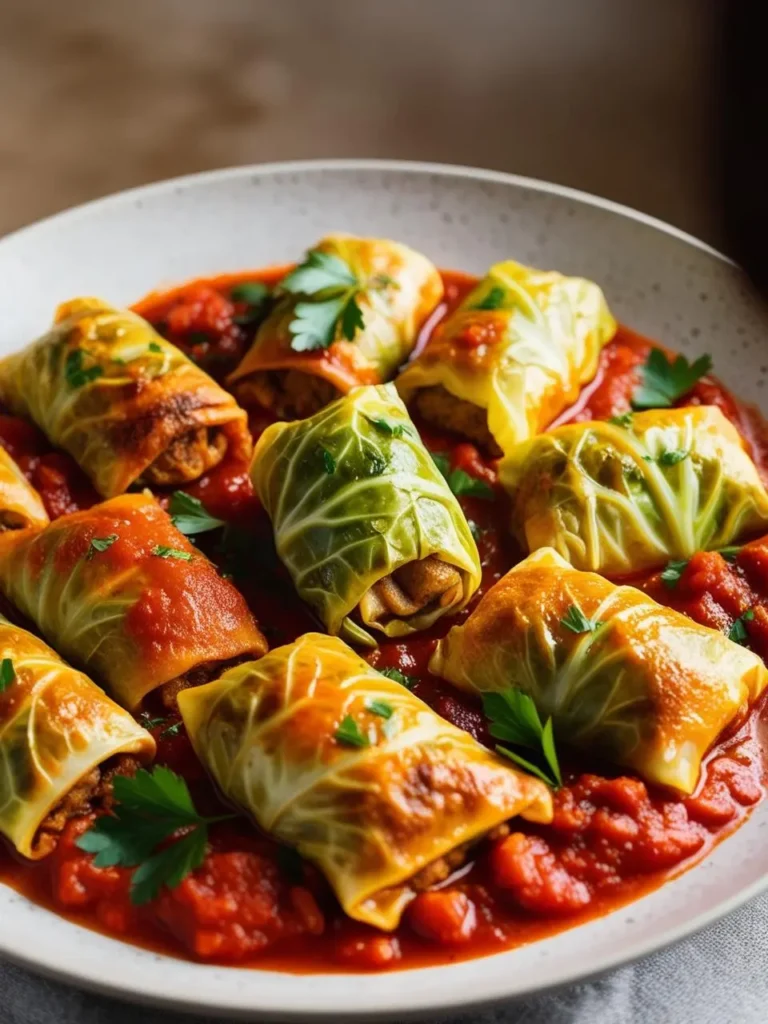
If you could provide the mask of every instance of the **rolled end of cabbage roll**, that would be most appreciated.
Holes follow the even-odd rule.
[[[618,575],[661,566],[669,560],[690,558],[697,551],[725,547],[768,526],[768,495],[736,429],[716,407],[701,406],[634,413],[626,425],[608,422],[569,423],[516,448],[500,465],[500,480],[512,498],[512,528],[529,551],[551,546],[577,568]]]
[[[557,741],[602,754],[616,763],[634,769],[646,780],[691,794],[698,781],[703,755],[749,702],[756,700],[768,684],[768,670],[756,655],[723,636],[656,602],[635,588],[615,585],[599,575],[576,570],[551,549],[541,549],[514,568],[487,592],[464,624],[453,628],[438,645],[430,663],[430,671],[464,690],[481,694],[518,688],[531,696],[542,716],[552,716]]]
[[[470,439],[491,455],[499,456],[542,430],[577,397],[581,386],[594,377],[602,347],[614,336],[617,325],[598,286],[586,280],[528,268],[511,260],[496,264],[456,310],[435,331],[423,352],[397,377],[397,388],[407,405],[415,409],[424,420]]]
[[[375,644],[369,629],[391,636],[404,636],[427,627],[442,616],[462,609],[480,584],[481,570],[476,546],[461,508],[419,437],[392,384],[357,389],[307,420],[273,424],[260,436],[250,473],[256,490],[272,521],[278,555],[287,567],[300,596],[314,608],[329,632],[366,645]]]
[[[180,533],[154,499],[144,493],[118,497],[86,510],[60,517],[45,529],[30,529],[0,535],[0,589],[70,661],[85,667],[123,705],[134,710],[148,692],[164,685],[174,694],[184,686],[208,681],[234,660],[263,655],[268,647],[244,600],[231,583],[220,576],[213,564]]]
[[[45,856],[55,845],[56,837],[70,817],[90,811],[107,793],[110,772],[120,768],[120,755],[130,755],[143,762],[154,757],[155,740],[125,711],[116,705],[86,676],[67,665],[41,640],[0,617],[0,765],[0,831],[22,855],[33,860]]]
[[[253,346],[229,380],[243,404],[259,403],[285,420],[310,416],[354,387],[386,382],[411,353],[420,328],[443,296],[443,282],[436,268],[426,257],[404,245],[388,240],[332,235],[322,240],[308,255],[306,262],[285,277],[276,307],[257,332]]]
[[[323,870],[347,915],[387,931],[396,928],[405,907],[419,889],[447,876],[462,862],[464,849],[515,816],[546,823],[552,818],[551,794],[544,784],[503,762],[466,733],[449,724],[403,687],[374,670],[340,640],[320,634],[309,634],[257,661],[237,666],[209,685],[180,694],[179,705],[195,749],[226,798],[249,813],[264,831],[293,847]]]
[[[50,521],[40,495],[31,485],[17,464],[4,448],[0,448],[0,531],[15,530],[31,526],[43,526]]]
[[[155,485],[178,485],[196,479],[222,461],[226,454],[246,461],[252,449],[246,414],[228,393],[139,316],[129,310],[118,309],[97,298],[77,298],[59,307],[51,330],[27,348],[0,361],[0,396],[14,413],[32,418],[53,443],[69,451],[105,498],[120,494],[137,481]]]

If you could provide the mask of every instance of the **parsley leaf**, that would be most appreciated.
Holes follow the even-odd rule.
[[[178,549],[162,545],[155,545],[152,549],[151,553],[158,557],[176,559],[186,561],[191,561],[194,557],[192,553]]]
[[[560,620],[562,626],[574,633],[579,634],[590,632],[594,632],[605,623],[587,618],[579,606],[574,604],[569,607],[565,617]]]
[[[103,375],[103,368],[97,364],[87,368],[83,367],[84,352],[78,348],[68,353],[65,361],[64,372],[67,383],[73,388],[79,388]]]
[[[491,736],[511,744],[534,750],[541,754],[546,766],[540,767],[505,746],[497,745],[496,750],[555,789],[563,784],[554,740],[551,716],[544,725],[533,700],[529,695],[518,689],[511,687],[497,693],[488,693],[483,696],[483,710],[490,723],[489,730]]]
[[[500,286],[493,286],[483,298],[471,308],[475,310],[495,310],[503,307],[506,297],[506,292],[504,288]]]
[[[403,424],[393,424],[383,418],[376,418],[367,416],[368,421],[382,433],[387,436],[400,437],[407,432],[407,427]]]
[[[321,446],[323,465],[324,470],[326,474],[331,475],[335,473],[337,465],[333,455],[328,450]]]
[[[394,713],[394,709],[391,704],[386,701],[378,699],[372,699],[366,702],[365,706],[367,710],[376,715],[386,719],[391,718]]]
[[[632,404],[635,409],[661,408],[670,407],[693,388],[697,381],[712,369],[712,358],[708,355],[703,355],[690,364],[684,355],[677,356],[674,361],[670,362],[664,352],[654,347],[649,354],[642,370],[642,384],[636,389],[632,398]]]
[[[728,562],[733,563],[736,559],[742,548],[742,545],[732,545],[717,550],[717,553]]]
[[[337,741],[343,744],[360,748],[364,748],[369,746],[370,742],[367,736],[362,733],[358,725],[350,715],[346,715],[335,732],[334,737]]]
[[[267,285],[262,282],[256,281],[251,282],[241,282],[231,287],[229,294],[230,298],[236,302],[242,302],[252,306],[261,306],[266,300],[270,294],[270,290]]]
[[[656,460],[659,465],[666,466],[672,466],[677,464],[687,458],[690,454],[690,450],[674,449],[667,449],[660,454]]]
[[[162,353],[163,349],[161,345],[155,341],[151,341],[148,346],[148,351],[155,353]]]
[[[164,885],[173,888],[202,863],[205,855],[209,824],[235,816],[203,817],[196,811],[185,780],[164,766],[157,766],[151,772],[141,768],[132,778],[117,775],[113,780],[114,806],[112,814],[99,816],[89,830],[75,840],[78,848],[95,855],[94,863],[97,867],[120,866],[137,868],[132,878],[130,895],[132,903],[139,905],[154,899]],[[175,832],[182,828],[191,830],[170,844],[158,850],[158,846],[173,838]]]
[[[364,328],[364,320],[362,311],[357,303],[356,299],[353,295],[347,302],[343,310],[341,317],[341,332],[344,338],[350,341],[354,340],[358,330]]]
[[[8,658],[3,658],[0,662],[0,693],[5,692],[14,682],[16,678],[15,670],[12,659]]]
[[[312,250],[307,253],[306,259],[283,279],[280,285],[282,290],[294,294],[311,295],[330,289],[345,290],[357,287],[358,281],[346,263],[336,255],[317,250]]]
[[[300,302],[295,305],[294,318],[289,325],[289,330],[292,335],[291,348],[295,351],[308,351],[327,348],[332,344],[335,338],[337,324],[344,311],[347,301],[346,296],[333,297],[322,302]]]
[[[161,716],[159,717],[153,717],[147,712],[141,712],[140,717],[140,723],[145,729],[150,730],[162,725],[166,722],[166,718]]]
[[[179,720],[163,729],[160,735],[160,738],[167,737],[175,737],[179,735],[183,726],[183,721]]]
[[[746,611],[734,621],[728,633],[728,638],[734,642],[741,645],[745,644],[748,639],[748,633],[744,622],[753,620],[755,615],[754,610],[750,609]]]
[[[672,589],[676,586],[684,571],[688,563],[688,559],[678,560],[669,561],[660,575],[661,580],[667,588]]]
[[[102,538],[94,537],[91,541],[86,556],[86,560],[90,560],[94,558],[97,553],[103,552],[110,548],[118,539],[118,534],[114,533]]]
[[[176,527],[180,532],[188,536],[196,535],[226,526],[224,521],[209,514],[200,500],[182,491],[176,491],[172,494],[169,506],[169,512]]]
[[[633,421],[633,414],[630,410],[622,414],[613,416],[608,419],[608,422],[614,425],[626,428],[631,428]]]
[[[308,301],[299,301],[294,308],[294,318],[287,327],[293,336],[291,346],[294,351],[310,351],[329,347],[335,341],[338,330],[343,338],[352,341],[364,324],[363,313],[357,300],[362,284],[344,261],[338,256],[313,249],[307,255],[305,261],[286,276],[281,284],[282,290],[290,294],[307,297]],[[379,290],[389,284],[382,275],[376,275],[368,285]]]
[[[407,689],[412,689],[413,685],[418,681],[418,677],[404,674],[399,668],[390,667],[377,670],[385,677],[402,685]]]
[[[450,457],[443,453],[430,453],[437,467],[446,480],[451,491],[457,498],[461,496],[479,498],[485,500],[495,500],[495,491],[488,483],[473,476],[460,469],[451,469]]]

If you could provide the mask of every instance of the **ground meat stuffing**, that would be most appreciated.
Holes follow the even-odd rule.
[[[418,413],[426,422],[460,435],[472,441],[482,448],[485,453],[494,458],[500,457],[503,453],[489,431],[487,419],[487,410],[470,402],[458,398],[441,386],[434,386],[418,390],[414,398],[413,404]]]
[[[186,433],[172,441],[168,447],[147,469],[143,475],[145,481],[150,484],[160,486],[178,484],[195,480],[219,464],[226,453],[227,443],[225,435],[217,428],[200,427]]]
[[[387,620],[394,616],[402,618],[414,615],[436,602],[442,607],[448,607],[460,599],[462,591],[462,580],[459,571],[435,556],[409,563],[373,585],[360,602],[360,611],[364,621],[371,622]]]
[[[319,411],[340,396],[338,389],[324,378],[292,369],[285,371],[269,371],[256,373],[236,386],[236,394],[240,402],[246,405],[258,404],[269,409],[279,418],[288,420],[308,417]]]

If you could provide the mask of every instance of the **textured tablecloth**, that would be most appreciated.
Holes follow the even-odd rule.
[[[453,1024],[690,1024],[764,1024],[768,1019],[768,894],[700,934],[676,946],[592,983],[570,987],[556,994],[524,1001],[482,1013],[453,1017]],[[0,962],[0,1023],[5,1024],[138,1024],[213,1024],[212,1018],[183,1016],[131,1006],[101,997],[85,994],[64,986],[41,980],[18,968]]]

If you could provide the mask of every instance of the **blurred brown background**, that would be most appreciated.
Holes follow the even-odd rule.
[[[457,162],[515,171],[583,188],[641,208],[717,243],[719,234],[709,203],[713,2],[705,0],[0,0],[0,233],[75,203],[130,186],[192,171],[241,163],[321,156],[381,156]]]

